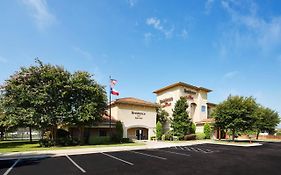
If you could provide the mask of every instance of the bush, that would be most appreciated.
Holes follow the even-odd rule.
[[[204,126],[204,133],[206,138],[209,139],[210,139],[211,133],[211,129],[209,124],[207,123],[205,123]]]
[[[156,134],[157,140],[160,140],[163,133],[163,129],[162,125],[160,121],[158,121],[156,125]]]
[[[96,136],[92,136],[90,137],[89,138],[88,143],[91,144],[95,145],[100,144],[106,144],[110,143],[111,139],[109,136],[102,136],[104,137]]]
[[[167,131],[164,135],[165,135],[165,140],[172,140],[173,135],[171,130]]]
[[[115,133],[116,140],[117,142],[121,142],[121,141],[123,137],[123,125],[121,121],[117,121],[116,124],[116,135]]]
[[[190,132],[191,134],[195,134],[196,130],[196,126],[193,122],[191,125]]]
[[[202,140],[206,138],[206,137],[205,133],[196,133],[196,140]]]
[[[67,131],[63,129],[58,129],[57,132],[57,138],[69,138],[70,137],[70,133]]]
[[[196,135],[194,134],[188,134],[190,135],[185,135],[184,138],[184,140],[195,140],[196,139]]]
[[[122,138],[121,141],[121,143],[133,143],[131,139],[129,138]]]
[[[51,147],[55,145],[55,141],[54,141],[50,139],[40,139],[39,142],[40,147]]]

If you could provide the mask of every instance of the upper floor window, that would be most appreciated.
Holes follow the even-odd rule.
[[[206,106],[201,106],[201,112],[206,112]]]

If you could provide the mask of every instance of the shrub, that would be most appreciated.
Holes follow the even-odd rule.
[[[196,130],[196,125],[193,123],[192,122],[190,132],[191,134],[195,134]]]
[[[152,136],[151,135],[150,140],[155,140],[156,138],[156,136]]]
[[[67,131],[63,129],[58,129],[57,132],[57,138],[66,138],[70,137],[70,133]]]
[[[51,147],[55,145],[55,141],[54,141],[50,139],[40,139],[39,142],[40,147]]]
[[[164,135],[165,135],[165,140],[172,140],[173,135],[171,130],[167,131]]]
[[[184,140],[195,140],[196,139],[196,135],[194,134],[188,134],[190,135],[185,135],[184,138]]]
[[[133,143],[131,139],[129,138],[122,138],[121,141],[121,143]]]
[[[123,137],[123,125],[121,121],[117,121],[116,124],[116,133],[115,136],[116,134],[116,139],[119,143],[122,139]]]
[[[96,145],[97,144],[106,144],[110,143],[111,139],[109,136],[102,136],[104,137],[98,136],[90,136],[88,142],[90,144]]]
[[[158,121],[156,125],[156,136],[157,140],[160,140],[163,133],[163,129],[162,125],[160,121]]]
[[[209,124],[207,123],[205,123],[204,126],[204,133],[207,139],[210,139],[211,133],[211,129]]]
[[[196,133],[196,139],[198,140],[202,140],[206,138],[206,137],[205,133]]]

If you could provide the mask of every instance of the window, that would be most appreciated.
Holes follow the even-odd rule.
[[[201,112],[206,112],[206,106],[201,106]]]
[[[106,136],[107,134],[106,130],[99,130],[99,136]]]

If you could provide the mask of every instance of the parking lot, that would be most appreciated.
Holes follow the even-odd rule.
[[[176,146],[168,148],[140,150],[113,152],[103,152],[91,154],[77,155],[68,155],[57,157],[43,157],[24,159],[4,160],[0,160],[0,175],[9,175],[52,174],[68,175],[73,174],[198,174],[202,175],[225,174],[223,175],[232,174],[268,174],[280,174],[281,156],[281,143],[265,143],[261,146],[255,147],[240,147],[220,145],[210,144],[204,144],[188,146]]]

